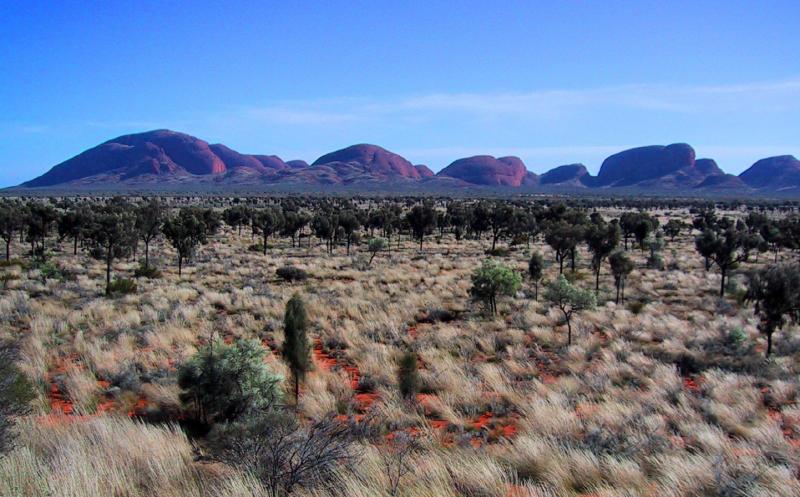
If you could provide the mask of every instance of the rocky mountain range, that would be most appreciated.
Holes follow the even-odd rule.
[[[539,176],[528,170],[520,158],[482,155],[458,159],[435,174],[426,165],[414,165],[402,156],[375,145],[358,144],[323,155],[310,164],[302,160],[285,161],[276,156],[242,154],[222,144],[211,144],[189,135],[169,130],[157,130],[122,136],[105,142],[55,166],[46,173],[21,185],[17,189],[101,190],[106,189],[212,190],[217,189],[269,189],[280,185],[310,191],[323,191],[341,186],[380,191],[443,190],[466,188],[493,188],[528,191],[591,189],[660,191],[682,193],[702,192],[787,193],[800,192],[800,161],[789,155],[761,159],[738,176],[725,173],[713,159],[697,159],[693,148],[686,144],[644,146],[622,151],[605,159],[596,176],[592,176],[583,164],[561,165]]]

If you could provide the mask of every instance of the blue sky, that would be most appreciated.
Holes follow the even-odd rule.
[[[456,158],[480,153],[521,156],[536,173],[564,163],[583,162],[594,173],[606,156],[629,146],[690,142],[701,156],[715,158],[726,171],[738,173],[763,156],[800,153],[800,1],[684,1],[484,2],[380,2],[116,2],[28,2],[8,0],[0,3],[0,187],[36,177],[57,163],[114,136],[158,128],[175,129],[246,152],[312,160],[326,152],[355,143],[376,143],[437,171]]]

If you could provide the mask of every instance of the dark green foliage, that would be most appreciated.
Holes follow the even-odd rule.
[[[381,238],[374,238],[369,240],[368,245],[368,249],[371,255],[367,265],[371,265],[376,255],[387,247],[388,243],[385,239]]]
[[[131,279],[121,278],[114,279],[109,285],[107,292],[110,295],[124,295],[136,293],[138,289],[138,287],[135,281]]]
[[[161,278],[162,274],[160,270],[154,267],[145,265],[140,265],[134,272],[134,277],[139,278],[156,279]]]
[[[316,213],[311,222],[312,230],[317,237],[326,241],[326,245],[328,253],[332,253],[333,249],[333,242],[334,236],[338,227],[338,217],[324,212]]]
[[[276,275],[281,279],[288,282],[301,281],[306,280],[309,276],[307,272],[301,268],[293,266],[284,266],[276,270]]]
[[[772,334],[784,327],[787,321],[797,322],[800,315],[800,267],[796,264],[779,264],[761,270],[750,275],[746,300],[755,303],[755,311],[760,320],[759,329],[767,338],[767,346],[766,355],[770,356],[772,349]]]
[[[616,297],[615,301],[618,305],[622,301],[624,301],[624,290],[626,281],[628,276],[632,271],[634,267],[633,261],[629,258],[625,252],[621,250],[617,250],[609,256],[609,261],[615,281],[616,291]]]
[[[529,260],[528,269],[528,274],[530,279],[533,283],[535,292],[534,299],[538,301],[538,285],[543,275],[544,265],[544,261],[542,256],[539,252],[534,252]]]
[[[111,274],[112,264],[115,259],[129,255],[136,240],[135,221],[131,206],[120,201],[111,201],[110,203],[95,210],[91,223],[87,230],[87,238],[94,244],[94,249],[91,253],[94,257],[106,260],[106,293],[111,294]]]
[[[14,239],[17,232],[22,229],[24,213],[17,203],[3,202],[0,205],[0,237],[5,243],[5,260],[10,262],[10,247],[11,243]]]
[[[572,338],[571,319],[573,315],[584,310],[589,310],[595,308],[596,304],[596,297],[593,292],[579,288],[568,282],[564,275],[559,275],[559,277],[548,286],[545,295],[545,299],[553,305],[559,308],[563,315],[568,328],[568,345],[571,345]]]
[[[419,380],[417,355],[412,352],[406,352],[401,357],[398,364],[397,376],[398,386],[402,397],[408,400],[415,399],[419,389],[420,380]]]
[[[177,215],[167,219],[164,223],[162,228],[164,235],[177,252],[179,275],[182,275],[183,261],[192,255],[197,246],[207,243],[208,226],[196,210],[192,209],[181,209]]]
[[[411,229],[414,239],[419,240],[419,249],[422,250],[425,235],[431,232],[436,224],[437,215],[432,205],[428,203],[414,206],[406,215],[405,219]]]
[[[487,311],[492,315],[496,314],[497,310],[497,296],[502,295],[513,296],[521,285],[521,276],[515,271],[497,261],[489,259],[484,261],[482,265],[474,271],[471,277],[472,283],[470,290],[470,294],[474,300],[481,301],[485,306]]]
[[[150,262],[149,255],[150,244],[158,237],[161,232],[165,216],[165,210],[161,204],[156,200],[151,200],[136,209],[136,229],[138,236],[145,244],[145,259],[144,268],[149,269]]]
[[[670,237],[670,241],[674,241],[675,237],[677,237],[685,226],[681,220],[672,218],[665,225],[663,229],[665,234]]]
[[[342,213],[338,218],[338,228],[342,230],[346,240],[346,252],[348,256],[350,253],[350,248],[351,244],[354,240],[354,236],[361,225],[359,220],[355,212],[349,210]]]
[[[255,212],[253,219],[253,226],[262,236],[262,246],[263,254],[266,255],[268,246],[268,238],[281,229],[283,218],[281,211],[275,207],[268,207]]]
[[[280,398],[279,385],[281,378],[273,374],[264,363],[265,349],[258,340],[241,340],[232,345],[226,345],[217,339],[201,348],[196,354],[178,369],[178,384],[182,390],[180,397],[182,402],[191,409],[193,417],[202,423],[210,423],[235,420],[250,412],[270,409]]]
[[[14,417],[26,414],[29,410],[29,403],[36,397],[34,389],[23,373],[18,370],[14,363],[15,355],[9,347],[2,345],[0,349],[0,456],[13,447],[14,435],[12,430]]]
[[[597,215],[587,227],[585,233],[585,238],[588,248],[592,255],[591,263],[595,276],[595,292],[599,292],[599,277],[603,262],[619,244],[621,234],[619,226],[616,222],[607,223]]]
[[[31,251],[32,255],[44,251],[44,244],[52,226],[58,220],[58,214],[52,205],[40,202],[30,202],[27,206],[25,217],[28,240],[31,244]]]
[[[352,470],[358,458],[357,446],[354,442],[354,432],[349,425],[330,417],[308,423],[301,423],[297,417],[283,410],[272,409],[260,412],[240,422],[220,426],[214,437],[221,459],[232,466],[240,468],[259,480],[267,489],[267,496],[289,496],[298,487],[310,488],[331,483],[336,472]]]
[[[566,258],[573,254],[578,244],[583,238],[584,231],[582,226],[573,224],[565,220],[560,220],[549,223],[545,229],[545,242],[554,250],[559,267],[559,274],[563,274],[563,265]]]
[[[643,300],[635,300],[628,303],[627,308],[632,314],[637,315],[641,313],[645,306],[646,306],[647,302]]]
[[[71,238],[73,243],[73,255],[77,255],[78,243],[85,233],[91,222],[91,212],[87,206],[74,206],[69,210],[61,215],[58,220],[58,229],[59,239]]]
[[[726,279],[729,271],[738,267],[738,264],[745,259],[745,254],[743,250],[743,232],[732,227],[728,227],[722,231],[717,231],[710,229],[703,231],[701,235],[696,238],[695,243],[697,251],[706,258],[706,269],[710,268],[711,263],[716,264],[720,271],[721,276],[720,291],[720,297],[724,297]]]
[[[292,373],[295,383],[295,398],[299,400],[299,385],[311,367],[310,348],[309,340],[307,335],[308,319],[304,303],[300,295],[294,294],[287,304],[284,319],[284,339],[282,351],[282,355]]]

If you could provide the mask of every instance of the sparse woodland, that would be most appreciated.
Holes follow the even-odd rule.
[[[800,340],[796,320],[800,315],[800,218],[795,204],[641,200],[567,199],[264,198],[168,197],[157,199],[126,198],[0,199],[0,495],[7,496],[441,497],[800,496]]]

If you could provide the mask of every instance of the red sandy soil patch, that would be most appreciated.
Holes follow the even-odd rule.
[[[685,438],[679,435],[671,435],[669,438],[670,442],[674,448],[682,450],[686,448],[686,444]]]
[[[355,365],[341,361],[324,350],[321,340],[318,338],[314,340],[314,345],[312,353],[313,359],[320,369],[324,371],[330,371],[340,369],[345,371],[349,377],[350,385],[354,392],[358,392],[353,396],[357,412],[363,413],[369,410],[378,398],[378,394],[373,392],[359,391],[360,370]]]
[[[800,420],[793,416],[784,415],[781,411],[774,409],[768,409],[767,415],[772,420],[778,424],[784,437],[790,445],[797,449],[800,449]]]
[[[756,449],[752,448],[740,447],[734,447],[732,450],[732,454],[738,457],[760,457],[760,452]]]
[[[530,494],[525,487],[519,485],[513,484],[507,484],[506,497],[526,497]]]
[[[597,404],[591,404],[579,403],[575,409],[576,415],[580,418],[587,418],[592,416],[598,412],[599,408]]]
[[[66,374],[71,369],[81,369],[85,367],[79,362],[79,356],[73,353],[58,361],[54,368],[47,376],[49,384],[48,395],[48,400],[50,408],[50,413],[40,417],[40,421],[46,423],[65,422],[89,419],[116,411],[119,407],[118,402],[105,393],[100,394],[93,414],[76,414],[74,404],[61,390],[56,380],[57,376]],[[127,412],[128,416],[133,417],[143,416],[149,404],[146,398],[139,397],[133,407]],[[97,380],[98,388],[106,392],[111,385],[107,380]]]
[[[598,326],[596,324],[593,328],[592,333],[597,336],[597,337],[602,345],[603,345],[607,344],[610,339],[609,335]]]
[[[702,383],[702,377],[690,377],[688,376],[683,378],[683,384],[685,389],[694,394],[700,394],[700,387]]]

